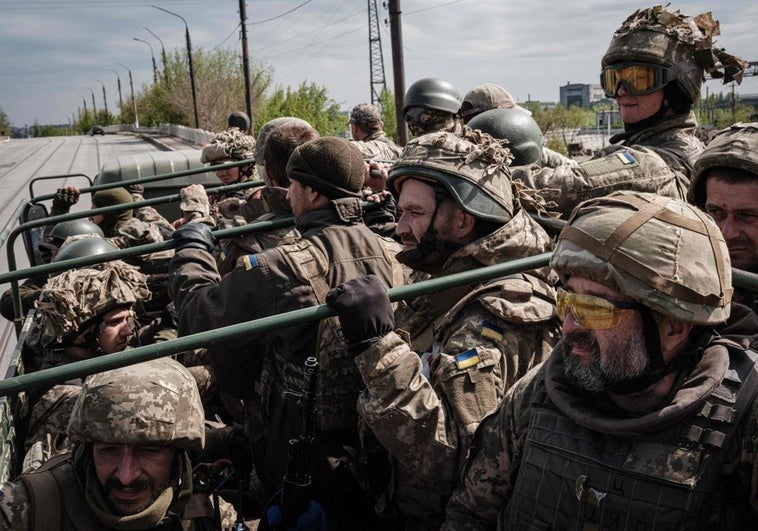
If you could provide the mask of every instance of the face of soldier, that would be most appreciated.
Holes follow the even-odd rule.
[[[630,313],[615,327],[604,329],[592,329],[579,324],[571,309],[565,316],[562,327],[565,362],[565,375],[577,386],[590,392],[603,392],[627,381],[643,375],[648,367],[648,355],[646,350],[642,319],[637,310],[623,310]],[[580,277],[571,277],[567,283],[568,291],[578,294],[591,295],[607,300],[619,302],[633,302],[630,298],[599,283]]]
[[[217,176],[223,185],[229,185],[234,184],[238,182],[240,177],[240,167],[233,167],[231,168],[226,168],[217,170],[216,173]]]
[[[172,467],[175,451],[172,447],[123,444],[93,443],[93,462],[97,478],[102,488],[106,500],[114,514],[123,516],[136,514],[148,508],[170,484]]]
[[[313,191],[311,187],[304,185],[296,180],[291,180],[286,197],[289,201],[292,208],[293,215],[296,219],[300,218],[312,209],[312,200],[315,196],[316,192]]]
[[[133,315],[130,309],[126,308],[117,308],[105,314],[100,328],[100,332],[98,336],[98,342],[103,352],[107,354],[123,351],[126,347],[129,339],[135,334],[135,328]]]
[[[634,124],[651,117],[659,111],[664,99],[663,89],[641,96],[631,96],[622,83],[619,87],[616,98],[622,120],[629,124]]]
[[[728,248],[732,267],[754,272],[758,270],[758,179],[744,182],[729,182],[728,177],[728,169],[715,168],[710,173],[706,182],[706,199],[704,209],[717,223],[725,239]]]

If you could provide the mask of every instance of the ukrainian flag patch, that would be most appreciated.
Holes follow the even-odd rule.
[[[242,257],[242,261],[244,265],[246,270],[250,270],[258,267],[257,258],[255,254],[250,254]]]
[[[477,365],[480,361],[476,348],[472,348],[459,354],[454,357],[456,364],[459,370],[467,369],[468,368]]]
[[[620,159],[622,163],[626,165],[633,164],[637,161],[636,160],[628,151],[621,151],[616,153],[616,156]]]
[[[501,342],[503,339],[503,330],[487,321],[484,321],[481,326],[480,335],[486,338],[491,339],[497,342]]]

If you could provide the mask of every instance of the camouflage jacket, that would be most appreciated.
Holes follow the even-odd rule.
[[[548,166],[533,165],[512,168],[513,181],[521,181],[527,186],[539,191],[546,200],[555,202],[558,210],[564,218],[569,215],[574,206],[587,199],[606,195],[617,190],[633,190],[653,193],[686,200],[690,171],[695,160],[703,149],[703,143],[694,135],[697,123],[693,113],[671,116],[650,127],[637,132],[620,134],[611,138],[612,145],[606,147],[592,159],[581,163],[556,164],[555,160]]]
[[[105,235],[107,240],[120,249],[124,249],[136,246],[162,242],[164,239],[158,226],[153,224],[142,221],[134,217],[117,222],[109,232]]]
[[[391,333],[355,359],[367,388],[361,395],[358,405],[360,416],[395,461],[394,505],[404,514],[440,524],[446,501],[469,446],[470,439],[482,418],[496,407],[509,387],[535,365],[546,359],[559,337],[559,326],[554,307],[555,292],[550,281],[555,279],[543,270],[448,291],[445,301],[437,294],[416,302],[422,314],[415,325],[427,324],[435,340],[430,353],[417,349],[418,355],[401,337],[404,333]],[[445,274],[457,272],[548,251],[552,245],[544,231],[523,211],[500,230],[461,249],[446,263]]]
[[[295,257],[314,247],[326,253],[322,280],[326,289],[360,276],[375,274],[391,286],[399,267],[378,237],[360,222],[360,205],[358,199],[341,199],[305,214],[296,225],[302,236],[298,243],[280,246],[241,258],[241,265],[222,278],[218,273],[214,258],[208,253],[195,249],[185,249],[176,253],[170,264],[169,283],[178,311],[181,336],[316,305],[323,302],[325,294],[319,294]],[[269,423],[269,437],[283,444],[266,455],[270,481],[278,484],[283,476],[287,442],[299,425],[301,407],[282,400],[281,394],[289,377],[300,373],[306,358],[317,352],[319,322],[311,322],[254,335],[250,334],[243,340],[219,349],[224,353],[210,356],[214,370],[225,391],[239,398],[250,398],[262,368],[262,359],[275,360],[271,371],[274,388],[264,394],[264,415]],[[342,444],[355,444],[356,440],[346,441],[346,437],[357,436],[357,426],[348,426],[335,442]],[[359,381],[356,369],[355,379]]]
[[[360,141],[356,140],[351,141],[351,144],[358,148],[362,153],[364,160],[397,160],[402,152],[402,148],[396,144],[382,131],[378,131]]]
[[[511,528],[508,520],[511,504],[529,498],[542,502],[543,498],[527,485],[535,485],[541,469],[553,477],[550,492],[563,493],[569,513],[583,513],[570,526],[582,526],[580,519],[613,515],[632,526],[642,520],[649,521],[639,528],[652,529],[649,518],[669,518],[675,509],[691,518],[690,526],[659,524],[669,529],[754,529],[758,518],[758,410],[755,357],[733,343],[710,339],[707,345],[698,349],[702,354],[695,365],[683,370],[669,402],[660,409],[647,414],[632,416],[616,407],[605,395],[591,395],[577,390],[564,380],[562,343],[558,345],[547,362],[531,371],[510,390],[496,412],[484,419],[476,432],[460,484],[448,504],[444,530]],[[565,453],[552,469],[546,461],[535,469],[529,457],[533,451],[530,440],[540,435],[530,429],[545,412],[558,419],[553,421],[564,433],[574,431],[584,438],[588,436],[606,444],[614,439],[617,454],[616,465],[637,474],[635,480],[648,498],[637,497],[618,480],[618,490],[608,488],[614,481],[600,487],[596,483],[603,474],[596,472],[576,476],[571,483],[560,477],[572,454]],[[710,491],[711,497],[698,503],[686,494],[667,497],[665,507],[644,509],[644,499],[660,500],[652,490],[673,485],[694,495]],[[744,393],[740,408],[744,415],[738,425],[728,417],[708,416],[723,408],[709,402],[724,397],[735,403],[740,392]],[[669,448],[672,431],[674,441],[679,440],[679,455],[692,457],[694,461],[683,466],[674,454],[652,455],[657,450]],[[718,446],[707,447],[714,427],[726,433],[724,455],[714,451]],[[594,464],[608,462],[608,448],[601,449],[588,440],[584,451],[595,449]],[[716,481],[702,486],[698,482],[710,463],[716,463]],[[548,517],[557,506],[546,500],[546,506],[532,514]],[[742,385],[749,379],[745,373],[738,375],[734,368],[738,361],[751,377],[752,385]],[[581,508],[593,499],[605,510]],[[674,471],[656,464],[660,459],[674,466]],[[531,480],[520,480],[522,473],[532,475]],[[687,437],[703,435],[700,443]],[[569,443],[566,439],[558,448],[568,449]],[[655,488],[645,476],[653,476]],[[716,527],[712,519],[714,515],[720,521]],[[698,471],[694,477],[687,476],[693,470]],[[640,439],[646,446],[635,445]]]

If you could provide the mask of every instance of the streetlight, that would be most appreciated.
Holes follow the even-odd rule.
[[[188,26],[186,20],[180,15],[155,5],[150,6],[179,18],[184,22],[186,32],[186,41],[188,54],[189,70],[194,111],[195,127],[200,128],[198,117],[198,113],[196,96],[195,81],[192,57],[191,48],[191,41]]]
[[[112,69],[108,69],[112,72],[117,75],[117,83],[119,99],[119,114],[120,118],[122,118],[123,110],[122,93],[121,86],[120,77],[118,72]],[[121,119],[121,123],[123,123],[123,119]]]
[[[97,111],[95,102],[95,98],[94,91],[90,88],[87,89],[90,90],[92,98],[93,113],[94,117],[93,123],[98,121],[97,120]]]
[[[132,73],[129,67],[120,63],[116,63],[128,70],[129,74],[129,79],[131,92],[131,96],[135,120],[134,124],[135,128],[139,128],[139,122],[138,118],[136,102],[134,94]]]
[[[107,101],[105,85],[102,81],[98,80],[95,81],[98,81],[102,86],[103,96],[104,100],[105,116],[105,125],[109,125],[109,114],[107,105]]]
[[[166,85],[168,85],[168,81],[167,62],[165,48],[162,40],[153,32],[143,24],[143,28],[145,29],[159,41],[161,45],[161,54],[163,67],[164,79]]]
[[[153,70],[154,78],[154,84],[158,85],[157,84],[157,70],[155,58],[153,49],[150,43],[149,42],[142,39],[136,38],[138,37],[133,37],[133,40],[144,43],[145,44],[149,46],[151,53]]]

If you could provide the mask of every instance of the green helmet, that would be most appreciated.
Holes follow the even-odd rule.
[[[461,209],[477,218],[504,223],[512,219],[514,212],[514,203],[509,164],[511,158],[508,150],[489,135],[480,135],[478,144],[472,135],[465,136],[447,132],[438,132],[424,135],[409,141],[402,153],[389,172],[388,187],[395,195],[399,195],[403,180],[414,178],[443,186]]]
[[[498,108],[485,111],[473,117],[467,125],[472,129],[477,129],[489,134],[496,139],[508,139],[508,147],[513,157],[512,166],[520,166],[527,165],[540,161],[542,154],[543,135],[537,122],[527,113],[516,108]]]
[[[201,451],[205,443],[204,412],[196,382],[186,368],[172,358],[162,358],[91,375],[86,379],[72,411],[68,427],[68,435],[74,443],[87,443],[96,442],[116,444],[171,445],[179,449],[197,453]]]
[[[219,163],[231,161],[240,161],[254,158],[256,141],[252,136],[236,128],[229,128],[215,135],[213,139],[204,147],[201,153],[201,162],[206,163]]]
[[[120,306],[133,306],[136,302],[150,300],[151,294],[146,283],[147,277],[136,268],[121,261],[118,260],[102,264],[69,270],[49,279],[41,290],[36,306],[35,322],[39,330],[40,342],[44,347],[55,341],[62,343],[64,338],[85,328],[91,321]],[[89,238],[96,241],[105,241],[95,238]]]
[[[758,123],[753,123],[737,123],[718,132],[697,159],[690,174],[690,187],[688,191],[688,200],[702,208],[705,203],[705,187],[707,175],[712,168],[717,167],[736,168],[753,174],[758,182]]]
[[[58,252],[52,262],[58,262],[71,259],[97,255],[120,250],[116,246],[101,237],[90,234],[80,234],[68,237],[60,247]]]
[[[227,119],[227,123],[229,128],[236,128],[242,131],[247,132],[250,128],[251,123],[250,119],[246,113],[241,111],[234,111],[229,115]]]
[[[680,200],[647,193],[623,191],[583,202],[576,207],[561,233],[550,264],[565,283],[570,276],[579,276],[597,282],[626,295],[657,312],[674,319],[699,325],[710,325],[724,322],[728,318],[732,293],[729,253],[720,230],[712,219],[694,206]]]
[[[70,220],[57,223],[51,230],[49,234],[49,239],[54,242],[58,243],[58,248],[68,238],[72,236],[87,234],[92,235],[96,235],[102,238],[104,235],[102,229],[94,223],[84,218]]]
[[[461,104],[461,96],[457,89],[450,83],[441,79],[431,78],[423,78],[413,83],[408,89],[405,95],[404,104],[402,111],[404,115],[410,107],[420,107],[442,111],[453,114],[457,114]]]
[[[710,12],[691,17],[658,5],[651,8],[640,9],[627,18],[615,32],[601,62],[603,68],[610,65],[628,63],[644,63],[662,66],[668,70],[666,79],[677,84],[692,104],[699,99],[705,71],[711,72],[714,77],[724,77],[724,83],[734,80],[741,81],[744,61],[713,47],[712,37],[720,34],[718,22],[712,19]],[[725,73],[715,72],[719,68],[723,68]]]

